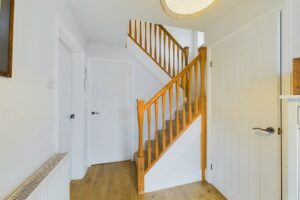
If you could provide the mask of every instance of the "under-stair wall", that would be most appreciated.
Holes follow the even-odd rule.
[[[200,155],[201,149],[200,139],[201,133],[201,117],[199,116],[191,125],[185,132],[169,149],[161,158],[156,164],[145,176],[145,192],[151,192],[164,189],[178,186],[195,182],[202,180],[201,169],[201,153]]]

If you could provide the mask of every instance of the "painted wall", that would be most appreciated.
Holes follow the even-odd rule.
[[[300,15],[299,8],[300,10],[300,1],[298,0],[291,0],[291,6],[290,4],[291,14],[291,42],[292,54],[293,58],[295,58],[300,57],[300,27],[299,23]]]
[[[15,22],[13,72],[13,78],[9,79],[0,77],[0,89],[1,93],[0,108],[0,122],[1,126],[0,137],[0,156],[1,160],[0,169],[0,199],[4,198],[12,192],[27,178],[36,170],[53,154],[57,151],[57,140],[54,128],[54,102],[55,90],[50,89],[49,80],[54,80],[54,67],[56,64],[56,57],[58,53],[55,45],[56,43],[57,30],[55,17],[59,17],[67,27],[73,34],[83,48],[85,45],[85,41],[79,30],[64,0],[28,0],[26,1],[16,1],[15,10]]]
[[[132,154],[137,150],[138,140],[137,134],[136,99],[145,99],[145,103],[165,85],[149,71],[148,71],[146,67],[135,58],[129,51],[129,50],[123,47],[114,46],[110,46],[95,44],[89,44],[87,48],[87,56],[89,60],[91,58],[96,59],[109,60],[123,62],[127,62],[131,64],[132,68],[132,81],[133,89],[132,87],[133,95],[133,100],[131,109],[133,114],[132,124],[132,128],[134,136],[133,137]]]

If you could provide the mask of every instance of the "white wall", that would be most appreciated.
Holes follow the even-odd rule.
[[[132,154],[137,150],[138,140],[136,109],[136,99],[142,99],[146,102],[165,85],[159,80],[129,52],[129,50],[123,47],[114,46],[110,46],[95,44],[89,44],[87,48],[87,55],[88,59],[97,59],[117,61],[130,63],[132,66],[132,81],[133,89],[132,87],[133,95],[132,110],[133,116],[132,123],[133,130],[132,134],[134,134],[133,139],[132,150]]]
[[[290,7],[291,9],[291,36],[292,54],[293,58],[295,58],[300,57],[300,26],[299,22],[300,18],[300,11],[299,13],[300,5],[300,1],[298,0],[292,0],[290,1],[291,3]]]
[[[54,67],[56,63],[57,50],[56,45],[57,28],[56,27],[55,16],[58,16],[73,34],[83,48],[85,45],[85,41],[78,28],[70,12],[68,7],[63,0],[23,0],[15,2],[15,22],[13,70],[13,78],[9,79],[1,77],[0,82],[1,99],[0,102],[0,121],[1,125],[0,138],[0,156],[1,160],[0,169],[0,199],[4,198],[12,192],[27,178],[36,170],[53,154],[57,151],[57,140],[54,128],[54,103],[55,91],[47,88],[48,80],[54,80]]]

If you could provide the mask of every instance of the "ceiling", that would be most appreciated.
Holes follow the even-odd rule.
[[[175,19],[170,17],[163,12],[160,4],[160,0],[67,0],[70,6],[82,29],[89,43],[97,43],[113,45],[124,45],[128,29],[128,23],[129,19],[138,19],[155,23],[207,32],[205,36],[210,36],[211,41],[215,40],[228,33],[236,29],[243,24],[247,23],[252,19],[277,5],[283,1],[281,0],[219,0],[215,6],[199,17],[192,19]]]

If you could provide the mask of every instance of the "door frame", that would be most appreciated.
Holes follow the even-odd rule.
[[[84,89],[85,71],[85,53],[83,48],[75,38],[72,33],[58,16],[55,16],[55,22],[56,30],[54,39],[55,49],[55,63],[52,81],[53,87],[55,89],[54,98],[54,103],[55,107],[54,114],[55,148],[56,152],[60,152],[60,144],[59,121],[59,87],[60,83],[58,74],[60,73],[59,66],[60,53],[59,46],[61,41],[71,50],[72,56],[72,99],[75,99],[72,103],[73,112],[76,116],[72,126],[75,127],[72,132],[72,152],[70,156],[71,160],[70,166],[72,170],[71,179],[80,179],[84,177],[87,170],[86,153],[86,135],[85,114],[86,98]]]
[[[89,77],[90,72],[91,62],[95,61],[104,62],[111,62],[116,63],[127,64],[129,65],[130,73],[130,103],[130,127],[129,125],[130,133],[130,147],[129,145],[130,151],[130,156],[133,161],[134,150],[132,149],[134,142],[134,128],[133,130],[134,124],[134,101],[133,103],[134,95],[133,91],[134,91],[133,85],[134,87],[133,80],[133,63],[129,61],[118,60],[101,58],[95,57],[91,57],[87,59],[87,76]],[[91,83],[89,78],[87,78],[87,110],[86,114],[87,118],[87,145],[89,142],[89,140],[91,132],[89,125],[90,113],[89,114],[90,108],[90,103],[89,99],[90,93]],[[92,162],[90,161],[89,150],[88,148],[87,153],[88,151],[87,155],[88,165],[91,166]]]
[[[272,13],[277,12],[281,17],[284,9],[286,9],[284,3],[282,3],[268,11],[250,21],[250,22],[245,24],[239,28],[228,34],[212,44],[208,45],[208,65],[206,85],[207,89],[207,115],[208,120],[207,125],[207,129],[208,134],[207,139],[207,164],[206,175],[208,183],[213,183],[212,178],[213,170],[211,165],[213,161],[213,144],[212,139],[213,141],[212,130],[212,107],[211,103],[212,97],[212,55],[212,48],[216,46],[237,34],[244,31],[249,26],[261,19],[271,14]],[[281,154],[285,147],[281,145],[283,140],[282,133],[278,140],[279,144],[278,154],[280,163],[283,160],[285,155]],[[278,112],[278,123],[276,128],[282,128],[280,122],[282,117],[280,101],[278,100],[277,108]],[[279,163],[279,167],[281,172],[280,171],[278,175],[280,182],[282,188],[284,179],[282,175],[285,166]],[[279,51],[282,52],[285,48],[285,44],[282,43],[282,37],[287,37],[281,32],[286,30],[280,30],[280,34],[279,38],[280,47]],[[282,61],[286,58],[278,54],[278,67],[284,68]],[[281,77],[278,77],[278,94],[280,94],[280,89],[282,82]],[[280,17],[280,28],[285,27],[286,21],[283,21]],[[285,193],[281,187],[280,195],[282,196]],[[283,15],[289,15],[285,13]],[[277,69],[278,71],[283,69]],[[289,81],[288,79],[284,81]],[[278,98],[279,99],[279,95]]]

